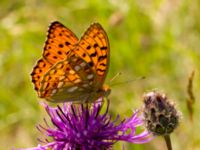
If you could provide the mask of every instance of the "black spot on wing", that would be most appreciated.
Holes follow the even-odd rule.
[[[99,49],[103,50],[107,50],[107,48],[108,47],[104,46]]]
[[[86,57],[86,54],[84,53],[83,52],[82,57]]]
[[[105,56],[100,56],[98,59],[98,61],[101,61],[107,58],[107,55],[103,55]]]
[[[99,46],[96,42],[94,45],[94,49],[95,48]]]
[[[57,56],[53,56],[54,60],[55,59],[59,58]]]
[[[65,43],[66,46],[69,46],[70,44],[67,40]]]
[[[98,65],[105,66],[107,65],[105,63],[102,63]]]
[[[51,54],[48,52],[44,55],[47,57]]]
[[[101,72],[102,73],[106,71],[103,69],[99,69],[98,67],[97,72]]]
[[[62,48],[64,47],[63,44],[59,44],[59,47]]]
[[[88,50],[92,47],[90,45],[85,48]]]
[[[88,64],[89,64],[92,68],[94,64],[91,60]]]
[[[60,51],[56,52],[60,55],[62,55],[62,52]]]
[[[96,51],[93,53],[89,55],[92,57],[96,57],[97,56],[97,52]]]

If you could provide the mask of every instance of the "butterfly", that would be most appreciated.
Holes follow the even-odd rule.
[[[109,65],[110,52],[109,41],[106,33],[102,27],[99,23],[94,23],[90,26],[79,40],[73,32],[58,21],[55,21],[50,24],[42,56],[37,62],[31,74],[32,81],[39,97],[51,102],[65,102],[70,101],[91,102],[109,95],[111,91],[109,86],[105,85],[104,82],[108,71]]]

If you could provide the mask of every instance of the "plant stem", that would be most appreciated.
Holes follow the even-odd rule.
[[[165,135],[164,137],[166,145],[167,145],[168,150],[172,150],[171,139],[170,140],[170,135]]]

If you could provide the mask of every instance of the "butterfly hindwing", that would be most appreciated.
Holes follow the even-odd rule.
[[[49,69],[52,65],[47,61],[46,60],[42,58],[42,59],[39,60],[36,65],[33,69],[33,70],[31,74],[32,78],[32,82],[33,82],[35,86],[35,90],[38,91],[40,88],[42,79],[44,75]]]
[[[44,76],[43,80],[41,81],[42,85],[41,89],[40,90],[40,97],[44,97],[52,102],[54,98],[57,101],[73,101],[81,97],[86,98],[84,95],[88,95],[89,93],[92,88],[91,84],[92,85],[94,81],[94,73],[90,66],[82,59],[79,57],[71,57],[71,58],[59,62],[48,71]]]

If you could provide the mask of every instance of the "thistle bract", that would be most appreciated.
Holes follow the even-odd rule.
[[[155,135],[167,135],[173,132],[174,130],[178,125],[179,124],[180,112],[177,111],[173,103],[169,101],[165,94],[160,93],[156,92],[150,92],[144,95],[144,112],[145,122],[147,129]]]

